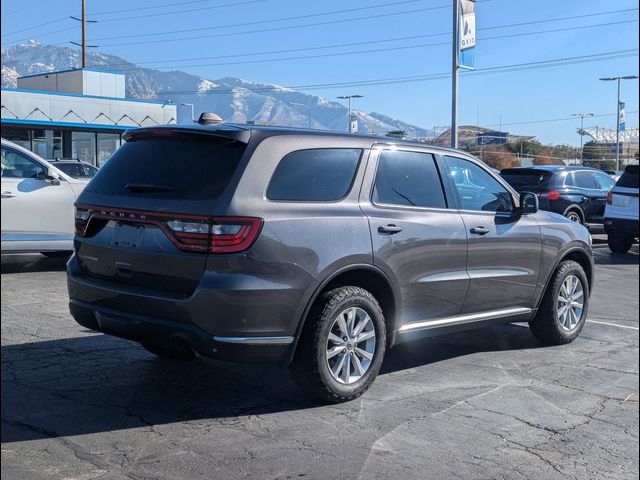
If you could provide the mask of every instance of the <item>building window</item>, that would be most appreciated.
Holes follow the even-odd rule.
[[[97,133],[97,166],[100,167],[105,163],[120,145],[120,134],[114,133]]]
[[[62,156],[62,134],[60,130],[40,129],[32,130],[32,145],[31,150],[44,159],[54,159]]]
[[[96,164],[96,134],[93,132],[77,132],[73,131],[71,137],[72,146],[71,153],[73,158],[76,158],[94,165]]]
[[[25,129],[10,127],[6,127],[2,126],[2,137],[12,142],[25,148],[30,150],[31,147],[29,135],[29,130]]]

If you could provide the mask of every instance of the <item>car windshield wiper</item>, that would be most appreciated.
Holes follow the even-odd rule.
[[[145,184],[130,184],[125,184],[125,189],[131,192],[138,193],[163,192],[170,192],[175,191],[175,188],[166,186],[159,185]]]

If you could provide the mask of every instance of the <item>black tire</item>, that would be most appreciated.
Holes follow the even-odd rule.
[[[589,285],[587,277],[581,265],[574,261],[569,260],[561,263],[554,273],[547,288],[535,318],[529,323],[531,331],[536,338],[546,345],[558,345],[570,343],[579,336],[583,328],[588,313],[589,303]],[[570,332],[561,327],[558,311],[558,297],[564,281],[570,274],[578,278],[583,289],[583,310],[577,325]]]
[[[568,219],[582,225],[583,223],[584,225],[584,217],[582,213],[578,210],[574,208],[565,212],[564,216]]]
[[[162,347],[154,345],[146,344],[142,344],[142,347],[149,352],[159,357],[166,359],[182,361],[190,361],[195,359],[195,355],[193,351],[189,349],[183,349]]]
[[[622,237],[612,233],[608,235],[608,246],[612,253],[621,254],[625,254],[629,251],[633,244],[634,238]]]
[[[39,252],[46,257],[51,258],[67,258],[71,256],[73,252],[71,251],[50,251],[46,252]]]
[[[386,329],[384,315],[377,301],[371,293],[359,287],[345,286],[323,293],[310,312],[303,330],[291,368],[292,375],[297,384],[307,395],[332,403],[337,403],[355,399],[367,390],[375,379],[383,362],[386,346]],[[326,349],[330,329],[338,315],[350,307],[360,307],[370,316],[375,332],[375,349],[369,366],[360,379],[348,384],[338,382],[332,375],[327,362]]]

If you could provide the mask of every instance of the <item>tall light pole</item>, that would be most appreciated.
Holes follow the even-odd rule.
[[[194,104],[192,103],[181,103],[181,106],[186,106],[190,107],[191,111],[191,123],[195,123],[195,119]]]
[[[305,104],[301,103],[293,102],[284,102],[287,103],[287,104],[301,106],[307,109],[308,119],[308,128],[311,129],[311,111],[309,106]]]
[[[620,149],[619,145],[620,127],[620,100],[621,80],[630,80],[637,79],[640,77],[633,75],[629,76],[605,77],[598,79],[604,81],[617,81],[617,103],[616,110],[617,114],[616,119],[616,170],[619,171],[620,169]]]
[[[580,112],[582,113],[575,113],[571,114],[571,117],[576,117],[580,118],[580,153],[580,157],[581,163],[582,165],[583,157],[583,141],[584,129],[583,131],[584,123],[584,118],[587,117],[592,117],[595,115],[592,113],[584,113]]]
[[[453,0],[453,20],[452,65],[452,97],[451,130],[451,148],[458,148],[458,135],[457,112],[458,89],[459,49],[459,26],[460,22],[459,18],[460,2],[459,0]]]
[[[355,133],[351,131],[351,114],[352,110],[351,107],[351,103],[352,99],[359,98],[363,98],[363,95],[353,94],[355,95],[339,96],[336,98],[341,99],[347,99],[348,101],[348,122],[347,129],[349,133]]]

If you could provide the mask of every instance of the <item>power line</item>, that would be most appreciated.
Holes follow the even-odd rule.
[[[61,17],[50,21],[35,25],[11,32],[2,34],[1,37],[11,36],[12,35],[26,31],[38,28],[55,23],[66,20],[70,17],[66,16],[65,17]]]
[[[636,48],[578,56],[544,60],[540,61],[487,67],[469,72],[465,71],[462,75],[471,77],[485,74],[510,72],[568,65],[636,56],[639,50]],[[249,88],[243,88],[250,92],[267,92],[278,91],[284,88],[294,90],[333,89],[331,88],[374,86],[402,83],[420,82],[448,78],[452,72],[441,72],[432,74],[385,78],[345,82],[324,83],[289,86],[285,87],[277,86],[262,87],[253,89]],[[196,90],[174,90],[157,92],[160,95],[192,94],[199,93],[203,95],[212,94],[225,94],[232,93],[236,88],[209,90],[205,92],[200,92]]]
[[[188,65],[184,64],[164,66],[156,66],[156,68],[163,68],[167,69],[236,65],[243,64],[266,63],[329,57],[357,55],[369,53],[376,53],[410,49],[414,49],[435,46],[450,46],[450,41],[434,43],[428,43],[372,49],[309,55],[280,58],[259,59],[211,63],[190,64]],[[482,38],[477,41],[480,43],[489,40],[501,39],[545,34],[575,30],[632,23],[637,23],[638,19],[615,22],[611,22],[607,23],[558,29],[502,35]],[[270,52],[262,52],[260,53],[217,56],[217,58],[226,58],[244,56],[264,55]],[[398,39],[388,39],[368,42],[357,42],[361,44],[386,43],[392,41],[398,41]],[[337,46],[332,46],[328,47],[312,47],[312,49],[327,48],[337,48]],[[289,51],[303,51],[309,49],[293,49]],[[153,62],[142,62],[136,65],[144,64]],[[117,67],[124,64],[109,65]],[[160,61],[163,63],[168,61]]]
[[[135,61],[117,64],[110,64],[111,67],[134,65],[141,65],[208,60],[277,54],[282,53],[290,53],[348,47],[384,43],[442,36],[450,36],[452,32],[441,32],[438,33],[415,35],[349,43],[334,44],[300,48],[264,51],[237,53],[222,55],[161,60]],[[568,17],[556,18],[496,26],[491,26],[477,29],[480,30],[490,30],[530,24],[535,24],[583,17],[583,15],[573,17]],[[532,34],[547,33],[618,24],[619,22],[607,23],[583,26],[569,27],[541,32],[527,32],[520,34],[514,34],[515,36]],[[507,38],[505,37],[488,37],[484,39],[503,38]],[[634,22],[638,19],[625,21],[628,22]],[[636,10],[638,9],[628,9],[623,11]],[[189,65],[186,67],[195,66],[201,66],[199,65]],[[604,13],[618,13],[618,11]]]
[[[192,28],[168,31],[152,32],[121,36],[101,37],[96,40],[106,40],[143,37],[147,36],[164,35],[178,33],[186,33],[221,29],[272,23],[286,21],[320,17],[335,14],[352,13],[358,11],[402,5],[412,3],[421,3],[425,0],[403,0],[393,2],[371,5],[366,6],[318,13],[293,16],[272,19],[238,23],[210,27]],[[448,8],[449,5],[438,7],[432,7],[437,9],[444,8]]]
[[[116,13],[120,13],[147,10],[160,8],[173,7],[190,4],[216,1],[218,0],[187,0],[189,1],[177,2],[173,2],[157,5],[159,4],[155,4],[150,6],[131,8],[115,10],[92,12],[88,14],[94,16],[99,15],[107,15]]]
[[[384,17],[404,15],[447,8],[451,8],[449,4],[440,6],[396,12],[348,18],[348,19],[329,20],[321,22],[284,26],[253,30],[248,30],[237,32],[228,32],[209,35],[202,35],[186,37],[176,37],[169,39],[158,39],[139,42],[113,43],[106,43],[102,45],[106,46],[141,45],[179,41],[184,41],[235,36],[257,33],[261,33],[327,25],[379,18]],[[581,15],[573,17],[564,17],[540,20],[507,25],[500,25],[491,27],[479,28],[478,31],[527,25],[561,21],[572,19],[590,17],[639,10],[636,8],[607,12],[603,12],[586,15]],[[216,27],[214,28],[229,28],[233,25]],[[96,40],[103,40],[106,38],[100,38]]]

